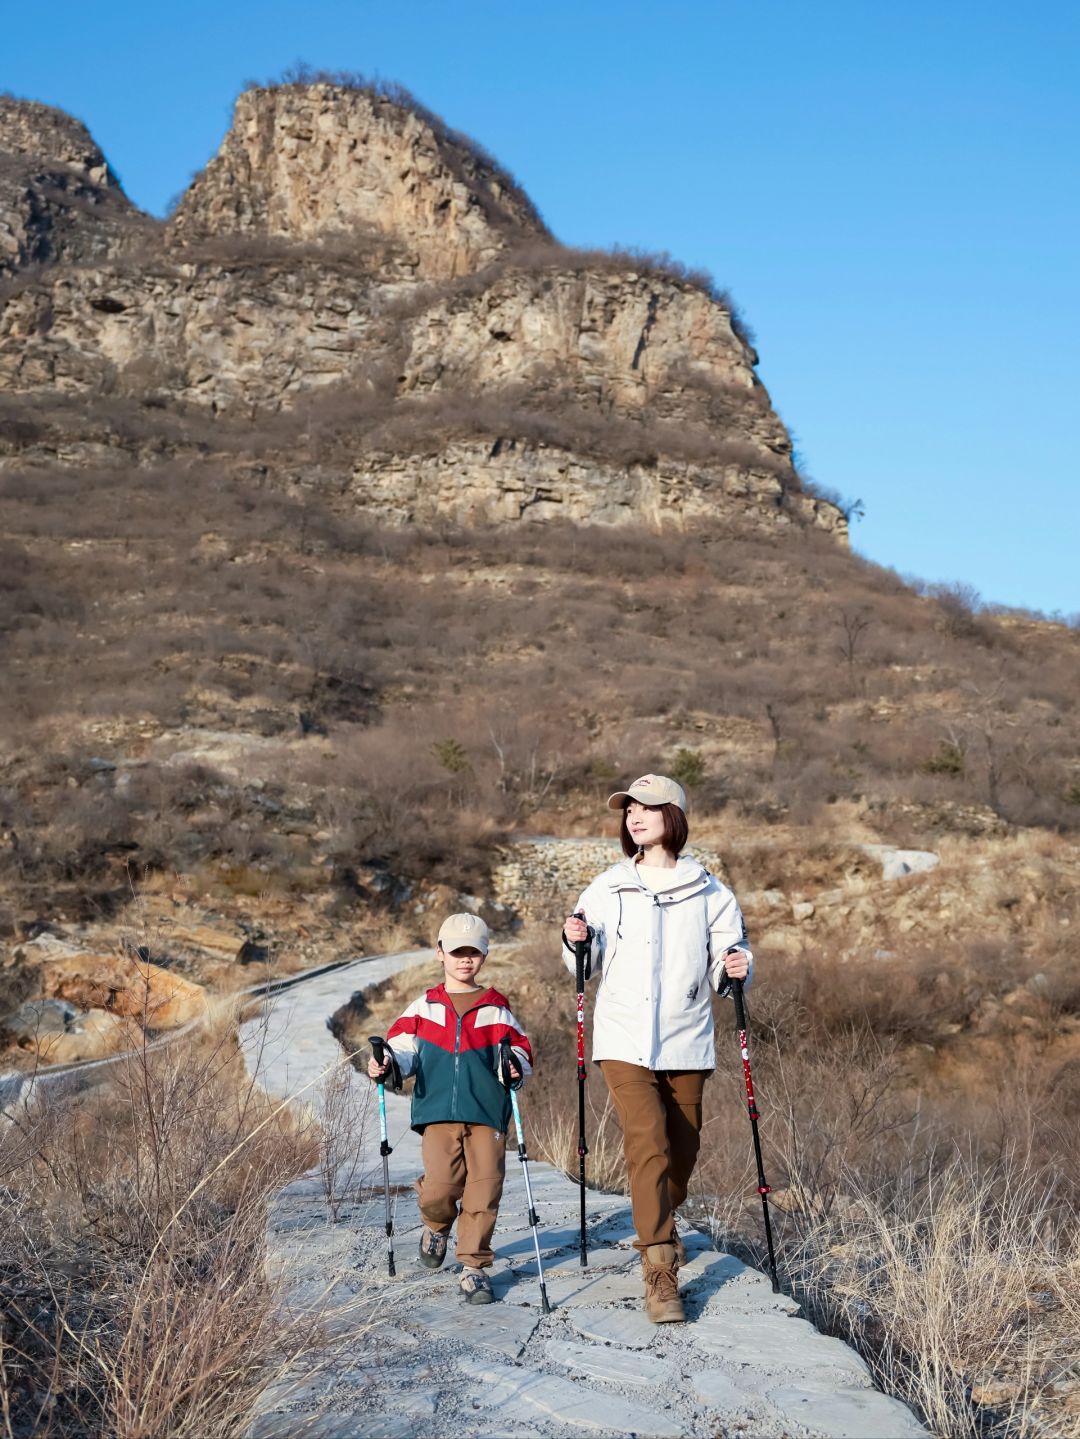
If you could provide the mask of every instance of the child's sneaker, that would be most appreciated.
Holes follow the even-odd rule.
[[[436,1233],[425,1226],[422,1231],[419,1246],[418,1258],[420,1263],[427,1268],[436,1269],[440,1267],[444,1261],[447,1250],[447,1236]]]
[[[460,1282],[460,1288],[469,1304],[487,1304],[495,1301],[490,1281],[484,1271],[463,1267]]]

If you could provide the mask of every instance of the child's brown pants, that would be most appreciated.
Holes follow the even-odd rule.
[[[703,1086],[712,1070],[655,1071],[621,1061],[605,1060],[599,1062],[622,1125],[633,1215],[637,1236],[635,1245],[640,1251],[654,1244],[671,1243],[675,1234],[674,1211],[685,1199],[700,1146]]]
[[[494,1259],[491,1243],[505,1176],[506,1134],[490,1127],[453,1122],[427,1124],[421,1137],[424,1172],[415,1182],[423,1222],[435,1233],[448,1235],[459,1213],[456,1253],[461,1264],[478,1269],[490,1266]]]

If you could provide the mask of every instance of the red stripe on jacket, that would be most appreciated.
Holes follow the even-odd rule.
[[[532,1065],[532,1049],[527,1036],[514,1026],[503,1022],[478,1026],[476,1022],[477,1011],[484,1007],[496,1007],[512,1013],[509,1001],[499,992],[490,988],[477,994],[474,1003],[462,1018],[459,1052],[465,1052],[491,1045],[498,1046],[505,1037],[513,1047],[521,1049]],[[390,1043],[397,1034],[409,1034],[448,1051],[454,1051],[457,1034],[457,1014],[445,985],[440,985],[426,992],[424,998],[429,1003],[443,1005],[445,1018],[442,1026],[426,1016],[404,1015],[391,1026],[386,1037]]]

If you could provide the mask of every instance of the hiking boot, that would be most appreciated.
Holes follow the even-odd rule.
[[[645,1307],[649,1320],[654,1323],[680,1322],[685,1320],[685,1313],[678,1293],[677,1280],[678,1254],[674,1243],[650,1245],[642,1254],[642,1261],[645,1286]]]
[[[469,1304],[488,1304],[494,1302],[494,1296],[489,1278],[484,1271],[463,1267],[459,1286]]]
[[[422,1231],[419,1246],[418,1256],[420,1264],[430,1269],[437,1269],[443,1264],[447,1250],[447,1236],[433,1232],[426,1225]]]

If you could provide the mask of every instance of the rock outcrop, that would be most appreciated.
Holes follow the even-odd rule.
[[[59,259],[76,261],[118,253],[136,234],[154,225],[128,201],[117,178],[84,125],[58,109],[0,95],[0,279],[28,266]]]
[[[737,516],[771,526],[797,524],[820,528],[846,540],[846,521],[834,504],[803,494],[785,495],[781,479],[765,465],[699,466],[676,460],[612,464],[545,443],[489,436],[485,439],[453,439],[424,454],[373,453],[358,461],[347,488],[361,511],[400,523],[432,523],[443,517],[464,525],[485,522],[562,519],[580,523],[680,523],[707,516]]]
[[[512,241],[547,233],[531,204],[510,178],[483,152],[419,109],[404,106],[371,88],[315,83],[250,89],[238,98],[232,127],[220,150],[191,187],[173,218],[171,230],[179,236],[236,234],[281,237],[299,241],[379,235],[393,240],[407,256],[407,265],[416,277],[446,279],[473,271],[497,257]]]
[[[0,307],[0,468],[96,463],[102,440],[126,463],[156,462],[190,446],[203,462],[258,465],[260,475],[292,485],[329,485],[367,513],[399,523],[448,519],[465,523],[565,517],[577,522],[662,524],[711,515],[823,528],[843,540],[847,524],[837,507],[805,494],[792,465],[790,439],[755,372],[756,358],[726,298],[672,266],[642,258],[570,251],[553,242],[529,201],[489,157],[427,113],[374,90],[321,82],[252,89],[240,97],[232,129],[169,223],[161,227],[134,211],[84,127],[47,107],[6,101],[0,105],[0,145],[8,175],[36,166],[38,192],[80,197],[71,217],[51,199],[29,219],[7,218],[8,270],[21,269]],[[17,422],[3,420],[3,392],[20,398]],[[216,422],[195,437],[200,414]]]

